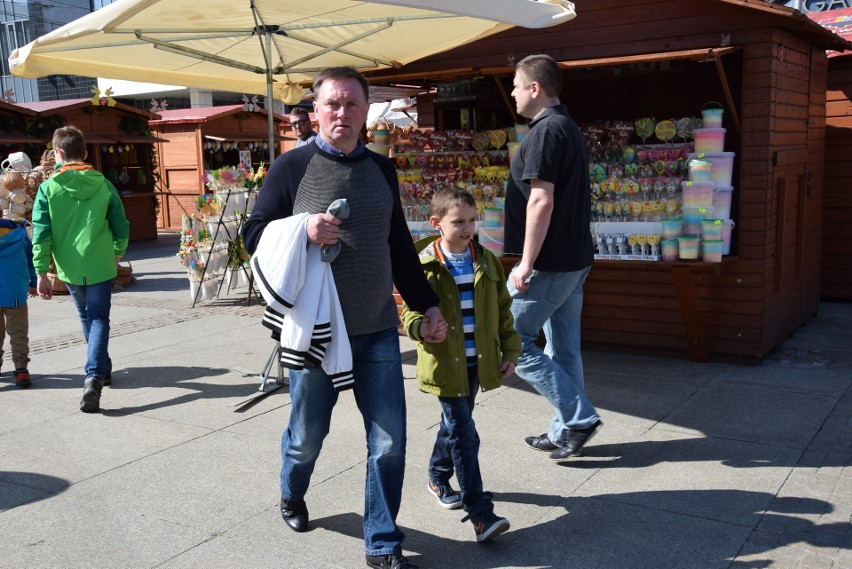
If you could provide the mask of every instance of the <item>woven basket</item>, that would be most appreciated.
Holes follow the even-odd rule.
[[[70,294],[66,286],[65,282],[61,281],[56,273],[52,272],[48,272],[47,277],[51,285],[53,294],[60,295]]]
[[[132,271],[133,272],[131,263],[126,260],[119,260],[117,263],[117,275],[115,279],[123,288],[133,283]]]

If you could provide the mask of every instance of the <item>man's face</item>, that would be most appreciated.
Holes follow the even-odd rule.
[[[312,128],[311,122],[309,116],[298,114],[291,114],[290,119],[290,123],[296,136],[301,140],[306,140],[310,135]]]
[[[351,153],[356,147],[360,132],[366,121],[369,106],[360,83],[355,78],[347,78],[337,79],[331,78],[322,82],[314,100],[314,108],[322,138],[331,145],[345,153]]]
[[[517,113],[521,116],[529,118],[534,118],[535,114],[532,93],[534,87],[526,75],[522,70],[517,70],[513,80],[513,89],[511,95],[515,100]]]

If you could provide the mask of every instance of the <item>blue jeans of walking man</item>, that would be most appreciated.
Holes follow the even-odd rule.
[[[490,495],[484,495],[478,456],[480,441],[472,415],[479,386],[476,368],[469,368],[469,395],[465,397],[438,397],[442,410],[441,421],[429,465],[429,474],[432,481],[447,483],[455,472],[460,487],[462,504],[472,519],[476,520],[483,514],[493,512],[493,503]]]
[[[93,285],[75,285],[68,283],[67,287],[77,309],[82,326],[82,330],[87,344],[87,358],[84,370],[87,377],[96,377],[102,380],[111,368],[111,362],[108,352],[108,343],[109,339],[112,279]]]
[[[522,350],[516,370],[517,374],[547,399],[555,408],[555,415],[551,421],[548,436],[551,442],[558,444],[565,430],[588,428],[599,420],[596,410],[585,394],[583,367],[580,347],[583,286],[590,271],[589,267],[579,271],[567,272],[547,272],[534,270],[530,278],[528,291],[521,293],[513,286],[511,276],[508,280],[508,288],[513,300],[512,309],[516,329],[522,337]],[[544,351],[535,344],[540,330],[544,331],[546,346]]]
[[[395,522],[400,506],[405,464],[406,434],[406,411],[399,341],[396,328],[378,332],[350,337],[353,357],[354,397],[363,418],[368,450],[363,526],[366,555],[376,556],[402,553],[401,545],[404,535]],[[290,373],[291,412],[288,427],[282,437],[281,495],[288,500],[302,500],[307,492],[314,467],[330,425],[331,415],[339,395],[320,366]],[[360,440],[353,440],[351,444],[360,444]]]

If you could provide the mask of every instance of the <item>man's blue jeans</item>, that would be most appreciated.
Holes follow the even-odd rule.
[[[429,477],[436,482],[448,482],[455,472],[460,487],[462,503],[473,520],[485,513],[493,511],[493,503],[489,495],[484,495],[478,456],[480,441],[472,415],[479,384],[475,366],[469,369],[468,381],[470,388],[468,397],[439,397],[442,413],[438,432],[429,465]]]
[[[590,271],[589,267],[572,272],[546,272],[533,270],[527,292],[520,292],[513,286],[511,275],[508,280],[508,288],[513,300],[511,308],[515,327],[521,336],[523,345],[516,373],[547,399],[555,409],[555,415],[550,424],[548,436],[551,442],[559,443],[565,430],[571,428],[580,429],[589,427],[599,420],[596,410],[585,395],[583,367],[581,353],[581,316],[583,300],[583,285]],[[545,332],[546,346],[543,351],[535,343],[541,329]]]
[[[87,343],[87,359],[84,370],[87,377],[94,376],[103,379],[107,371],[111,366],[111,362],[108,352],[108,343],[109,339],[112,279],[93,285],[74,285],[70,283],[66,285],[77,309],[85,339]]]
[[[353,357],[354,397],[362,416],[366,434],[368,451],[363,525],[366,555],[401,554],[404,535],[395,522],[400,506],[405,464],[406,434],[406,411],[398,333],[394,328],[378,332],[350,337]],[[298,371],[290,370],[291,411],[288,427],[282,437],[281,495],[288,499],[303,499],[308,489],[312,473],[324,440],[329,431],[331,414],[339,396],[327,375],[319,366]],[[360,444],[359,438],[351,444]]]

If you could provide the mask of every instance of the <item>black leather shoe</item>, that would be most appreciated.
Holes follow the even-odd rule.
[[[557,462],[561,462],[579,454],[584,446],[600,429],[603,423],[599,420],[590,427],[583,429],[569,429],[564,431],[562,441],[557,450],[553,451],[550,455],[550,459]]]
[[[366,558],[367,566],[376,569],[418,569],[418,566],[412,563],[400,554],[391,554],[387,555],[373,556],[367,555]]]
[[[80,406],[80,410],[87,413],[93,413],[99,411],[99,402],[102,389],[102,380],[94,376],[89,376],[85,379],[84,386],[84,390]]]
[[[282,496],[280,507],[282,517],[290,528],[297,532],[305,532],[308,528],[308,524],[309,518],[307,509],[304,500],[287,499]]]
[[[547,433],[537,436],[529,436],[525,438],[525,442],[530,448],[541,451],[548,452],[552,452],[558,449],[559,447],[551,442],[548,437]]]
[[[109,386],[111,385],[112,375],[112,368],[111,363],[109,368],[108,368],[102,381],[103,386]]]

